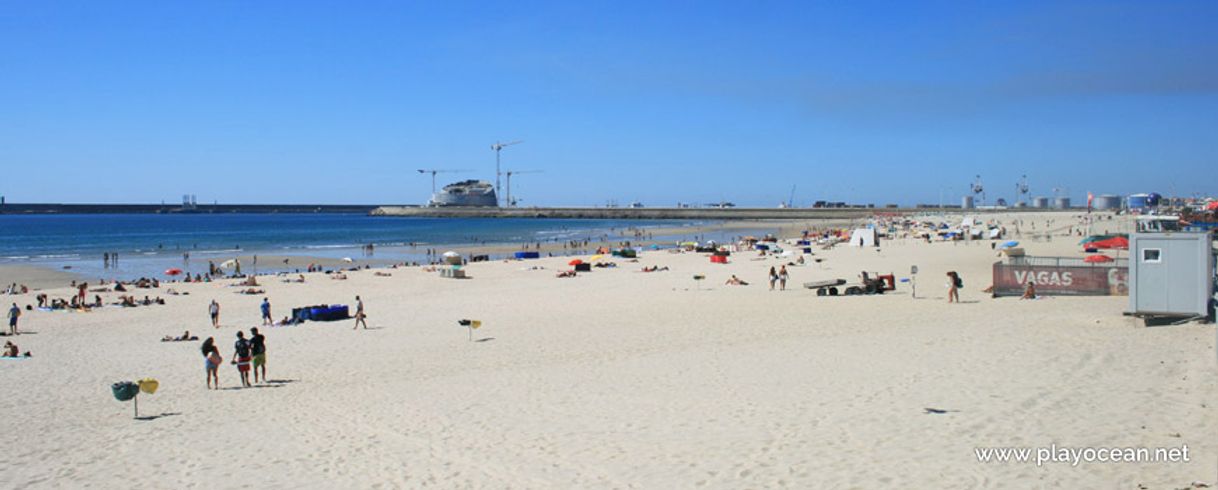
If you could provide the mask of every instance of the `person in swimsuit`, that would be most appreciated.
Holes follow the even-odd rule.
[[[364,305],[362,301],[359,296],[356,296],[357,306],[355,317],[355,325],[352,329],[358,329],[361,323],[363,324],[365,329],[367,329],[366,319],[366,315],[364,309]]]
[[[785,288],[789,275],[785,265],[782,265],[778,273],[778,277],[780,285],[780,290],[785,290]]]
[[[265,337],[259,333],[259,329],[255,327],[250,329],[251,333],[250,343],[252,356],[252,364],[255,384],[259,381],[259,370],[261,370],[261,376],[262,382],[266,382],[266,354]]]
[[[774,267],[771,267],[769,271],[769,288],[771,291],[774,290],[776,283],[778,279],[778,275]]]
[[[22,313],[21,309],[18,307],[16,303],[12,303],[12,307],[10,309],[8,313],[9,321],[10,335],[18,335],[18,319]]]
[[[214,328],[219,328],[218,317],[219,319],[220,308],[219,304],[213,299],[209,306],[209,314]]]
[[[207,385],[209,389],[213,388],[213,379],[215,389],[219,389],[218,374],[218,367],[222,360],[218,350],[214,343],[214,338],[210,337],[201,345],[201,352],[205,360],[205,367],[207,378]]]
[[[237,340],[234,345],[234,359],[232,362],[237,368],[240,374],[243,387],[250,387],[249,374],[251,359],[251,346],[249,341],[245,339],[243,331],[237,331]]]

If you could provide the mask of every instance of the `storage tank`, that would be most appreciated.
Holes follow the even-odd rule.
[[[1049,207],[1049,198],[1045,197],[1035,197],[1032,201],[1032,207],[1034,208],[1045,209]]]
[[[1093,204],[1095,209],[1100,210],[1111,210],[1120,209],[1121,205],[1121,198],[1116,195],[1105,194],[1096,197]]]
[[[1131,209],[1144,209],[1150,206],[1149,201],[1149,194],[1142,193],[1140,194],[1133,194],[1128,197],[1128,207]]]
[[[962,199],[962,209],[970,209],[974,208],[974,196],[964,196]]]
[[[1071,205],[1070,198],[1068,197],[1057,197],[1054,201],[1054,209],[1069,209]]]

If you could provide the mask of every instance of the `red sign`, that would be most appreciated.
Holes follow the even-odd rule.
[[[1028,283],[1033,283],[1038,295],[1128,295],[1128,268],[1102,264],[1083,266],[1053,266],[1006,264],[999,262],[993,265],[993,295],[998,296],[1017,296],[1023,294]]]

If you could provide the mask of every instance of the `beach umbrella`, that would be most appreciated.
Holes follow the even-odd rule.
[[[1213,202],[1209,202],[1206,206],[1206,210],[1218,210],[1218,201],[1211,201]]]
[[[598,254],[590,257],[590,261],[595,261],[599,260],[603,258],[603,255],[599,254]]]
[[[170,268],[172,269],[168,269],[163,273],[170,276],[174,276],[182,274],[183,272],[181,269],[177,268]]]
[[[1101,263],[1112,262],[1115,260],[1111,257],[1106,255],[1091,255],[1084,258],[1084,262],[1089,263]]]
[[[460,257],[460,254],[454,251],[448,251],[444,253],[441,255],[444,257]]]
[[[1016,247],[1020,244],[1019,243],[1018,241],[1011,240],[1013,241],[1008,241],[1002,244],[997,248],[1001,249],[1005,249],[1009,248]]]
[[[567,264],[573,266],[583,264],[583,261],[580,259],[573,259]]]
[[[1087,244],[1087,248],[1104,249],[1128,250],[1129,246],[1128,238],[1121,236],[1116,236],[1108,239],[1091,242]]]

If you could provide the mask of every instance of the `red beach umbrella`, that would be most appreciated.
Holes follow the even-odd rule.
[[[181,269],[177,268],[170,268],[172,269],[168,269],[163,273],[170,276],[174,276],[182,274],[183,272]]]
[[[573,266],[582,264],[584,262],[580,259],[575,259],[571,261],[567,264]]]
[[[1101,263],[1112,262],[1115,260],[1111,257],[1106,255],[1091,255],[1084,258],[1084,262],[1089,263]]]
[[[1117,236],[1103,240],[1095,241],[1088,244],[1088,248],[1103,249],[1109,249],[1128,250],[1129,246],[1128,238],[1123,236]]]

